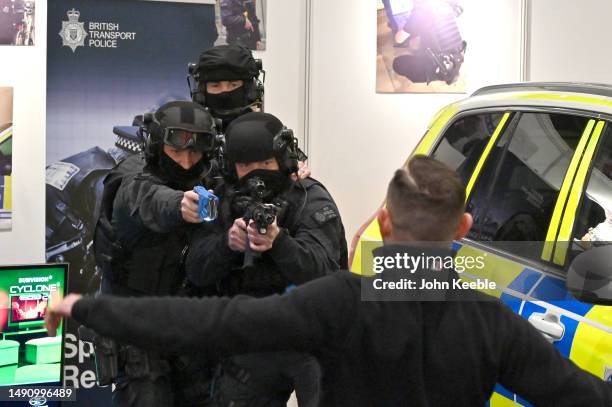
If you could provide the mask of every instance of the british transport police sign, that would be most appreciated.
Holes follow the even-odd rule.
[[[90,292],[96,288],[93,258],[91,252],[93,211],[97,199],[98,183],[115,160],[113,126],[131,126],[134,118],[170,99],[188,99],[190,95],[186,83],[187,63],[197,61],[200,52],[214,45],[217,38],[214,4],[125,0],[53,0],[47,14],[47,123],[46,252],[48,261],[63,259],[70,264],[69,291]],[[76,406],[110,406],[110,387],[97,388],[91,346],[78,338],[76,323],[68,322],[65,343],[64,386],[76,389]],[[62,229],[52,216],[60,212],[75,226]]]

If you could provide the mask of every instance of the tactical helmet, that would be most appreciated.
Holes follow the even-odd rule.
[[[234,163],[247,163],[261,161],[273,157],[277,159],[281,171],[287,174],[296,173],[298,169],[297,156],[297,140],[294,136],[292,130],[285,127],[279,119],[271,114],[260,112],[252,112],[243,115],[231,122],[226,131],[226,155],[228,175],[235,176]]]
[[[217,133],[214,119],[205,108],[195,103],[186,101],[173,101],[163,105],[153,113],[148,113],[144,115],[143,131],[145,135],[145,158],[148,164],[158,164],[164,143],[178,149],[192,148],[209,156],[215,151],[217,140]]]
[[[263,99],[265,74],[262,68],[261,60],[254,59],[250,50],[238,44],[216,46],[204,51],[201,55],[197,64],[189,64],[189,73],[196,83],[196,88],[191,90],[193,101],[209,108],[214,116],[223,119],[227,123],[240,115],[252,111],[251,107],[256,104],[263,104]],[[209,99],[207,101],[206,83],[213,81],[222,81],[224,80],[241,80],[245,83],[240,100],[231,106],[223,107],[212,106]],[[263,71],[264,77],[261,81],[259,76]]]

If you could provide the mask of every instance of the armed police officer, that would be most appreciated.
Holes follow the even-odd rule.
[[[46,172],[46,260],[52,262],[69,262],[76,273],[72,273],[71,290],[78,292],[95,291],[99,282],[92,278],[95,272],[93,257],[91,251],[93,237],[103,190],[103,182],[109,171],[119,165],[115,172],[120,173],[140,172],[144,166],[142,138],[137,131],[143,117],[137,116],[131,126],[117,126],[113,129],[116,139],[114,146],[106,150],[96,146],[49,165]],[[190,91],[193,101],[209,108],[213,116],[222,120],[225,125],[239,115],[262,107],[263,91],[261,61],[255,60],[248,49],[234,45],[214,47],[203,52],[198,63],[193,65],[190,73],[196,81],[195,88]],[[123,163],[129,157],[129,162]]]
[[[196,85],[192,92],[194,102],[199,103],[208,108],[213,116],[222,120],[224,129],[234,119],[245,113],[262,110],[264,89],[263,84],[261,60],[255,60],[251,52],[245,47],[238,45],[221,45],[206,50],[200,55],[198,63],[189,64],[189,72]]]
[[[247,113],[264,111],[263,103],[265,74],[263,70],[261,60],[254,59],[252,53],[245,47],[233,44],[217,46],[204,51],[200,56],[198,63],[189,64],[190,78],[195,81],[195,88],[191,90],[193,101],[207,107],[214,117],[221,120],[221,129],[223,133],[229,124],[235,119]],[[299,169],[298,173],[300,178],[305,178],[310,174],[310,170],[303,164],[307,157],[298,147],[297,155]]]
[[[261,297],[276,293],[282,293],[290,287],[321,277],[347,266],[347,256],[343,225],[336,205],[322,184],[310,178],[295,182],[290,175],[297,171],[297,141],[275,116],[254,111],[234,120],[226,130],[226,183],[215,191],[221,201],[218,221],[211,232],[207,224],[194,235],[187,261],[188,280],[193,288],[203,294],[234,296],[240,294]],[[317,362],[308,355],[287,352],[275,354],[253,354],[237,356],[223,361],[215,382],[213,398],[220,405],[249,406],[262,405],[271,406],[284,405],[295,385],[299,401],[309,403],[315,397],[319,378]],[[296,384],[293,377],[299,377]]]
[[[201,184],[215,146],[217,134],[213,117],[201,105],[184,101],[175,101],[163,105],[152,115],[144,117],[145,151],[145,165],[142,171],[125,175],[105,185],[96,243],[96,257],[103,271],[101,293],[123,296],[164,295],[176,295],[184,279],[182,263],[188,245],[188,235],[194,224],[201,222],[195,204],[185,196],[196,186]],[[167,355],[146,352],[134,347],[119,345],[117,354],[119,370],[115,372],[111,371],[104,377],[98,377],[99,381],[113,381],[116,385],[112,400],[116,406],[171,406],[174,398],[181,401],[181,366],[171,363]],[[109,349],[96,349],[96,358]],[[104,366],[106,357],[97,360],[98,366]],[[181,362],[179,356],[170,358]]]

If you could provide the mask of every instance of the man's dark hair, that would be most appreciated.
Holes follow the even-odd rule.
[[[388,186],[387,199],[387,207],[394,230],[398,236],[408,235],[413,239],[424,241],[442,241],[451,238],[458,225],[465,208],[465,189],[457,173],[442,163],[432,158],[422,155],[416,155],[410,159],[405,168],[397,170]]]

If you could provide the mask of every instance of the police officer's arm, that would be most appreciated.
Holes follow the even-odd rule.
[[[503,306],[504,311],[499,320],[500,328],[498,332],[500,346],[500,371],[499,382],[505,387],[526,399],[533,404],[539,406],[612,406],[612,382],[605,383],[599,378],[579,368],[570,360],[564,357],[535,330],[528,322]]]
[[[227,239],[227,232],[219,219],[211,224],[205,223],[194,232],[190,240],[190,246],[185,265],[188,278],[190,282],[200,287],[213,286],[230,272],[235,258],[238,255],[229,249]]]
[[[162,233],[166,233],[171,231],[177,227],[185,224],[181,214],[181,201],[184,195],[183,191],[173,189],[158,182],[146,176],[140,175],[136,175],[123,181],[121,186],[117,192],[114,205],[119,216],[124,216],[135,217],[147,228],[155,232]],[[118,218],[113,221],[120,221]]]
[[[346,280],[335,275],[305,284],[282,296],[276,295],[260,299],[244,296],[230,298],[142,297],[138,298],[100,297],[79,299],[72,308],[71,317],[102,335],[146,349],[182,352],[196,351],[205,356],[212,356],[275,350],[330,351],[342,349],[357,319],[354,314],[359,305],[360,295]]]
[[[308,199],[299,219],[297,228],[291,236],[287,229],[282,229],[268,252],[285,276],[291,283],[300,284],[346,267],[343,260],[343,254],[347,249],[340,244],[344,241],[344,229],[336,206],[328,193],[321,187],[316,185],[308,189]]]
[[[246,18],[243,14],[243,10],[240,4],[235,0],[220,0],[220,8],[222,24],[227,27],[238,28],[242,28],[243,30],[246,22]]]

